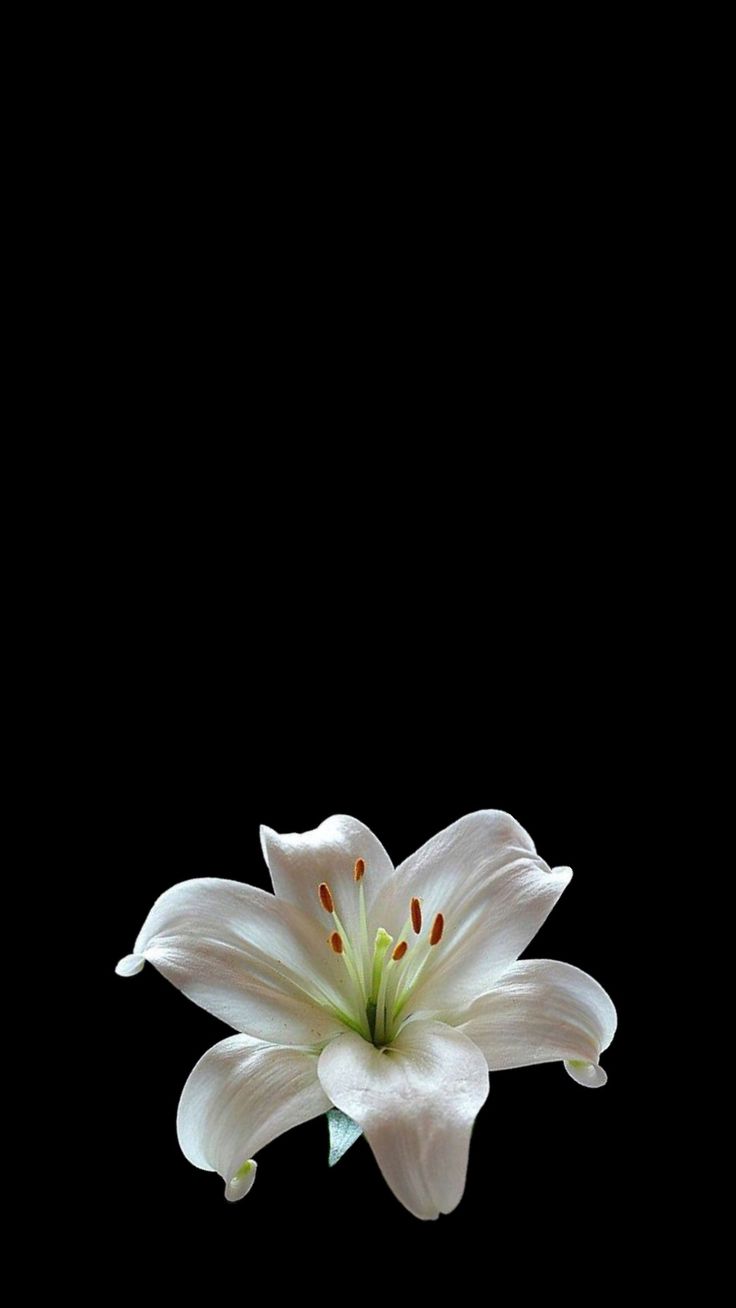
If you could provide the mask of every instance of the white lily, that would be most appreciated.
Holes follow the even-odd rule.
[[[178,1112],[178,1136],[184,1154],[196,1167],[221,1173],[229,1200],[243,1197],[255,1179],[254,1153],[288,1129],[336,1107],[361,1126],[390,1188],[410,1212],[426,1220],[455,1209],[464,1191],[471,1126],[488,1093],[490,1071],[559,1059],[582,1086],[606,1083],[598,1058],[613,1038],[617,1019],[612,1002],[596,980],[569,964],[547,960],[517,961],[572,878],[570,868],[549,868],[520,824],[503,812],[488,810],[468,815],[435,836],[395,870],[379,840],[357,819],[335,815],[311,833],[283,835],[262,827],[262,845],[276,894],[231,881],[206,877],[177,884],[157,899],[136,941],[134,953],[120,960],[118,974],[134,975],[148,960],[190,998],[237,1030],[202,1056],[183,1089]]]

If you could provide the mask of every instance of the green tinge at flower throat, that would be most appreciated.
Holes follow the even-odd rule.
[[[408,917],[396,940],[382,927],[378,928],[372,946],[369,937],[364,889],[365,861],[360,857],[355,863],[354,876],[359,896],[359,920],[358,937],[351,939],[338,915],[331,890],[326,882],[319,884],[317,892],[322,908],[333,918],[334,928],[328,939],[331,949],[343,959],[351,983],[352,1011],[348,1013],[335,1009],[337,1016],[348,1026],[379,1047],[389,1044],[395,1037],[401,1024],[401,1015],[417,985],[433,948],[441,941],[444,928],[444,917],[440,912],[435,916],[431,930],[422,937],[422,915],[420,899],[412,898]]]

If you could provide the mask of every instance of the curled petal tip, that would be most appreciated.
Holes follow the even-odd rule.
[[[569,1075],[579,1084],[591,1088],[597,1088],[606,1084],[607,1080],[607,1074],[599,1065],[581,1060],[565,1060],[565,1068]]]
[[[226,1185],[225,1196],[228,1201],[235,1202],[245,1196],[253,1186],[257,1169],[257,1162],[251,1158],[244,1163]]]
[[[135,954],[130,954],[123,957],[116,966],[115,971],[117,975],[125,977],[136,975],[143,969],[145,963],[145,959],[143,955]]]

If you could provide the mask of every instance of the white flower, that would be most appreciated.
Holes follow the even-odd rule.
[[[118,964],[118,974],[131,976],[149,961],[194,1001],[239,1031],[204,1054],[184,1086],[178,1113],[178,1136],[184,1154],[197,1167],[221,1173],[229,1200],[245,1195],[255,1179],[254,1153],[285,1131],[336,1106],[362,1127],[388,1185],[410,1212],[425,1220],[453,1210],[463,1195],[472,1122],[488,1095],[490,1071],[559,1059],[579,1084],[599,1087],[607,1079],[597,1060],[614,1035],[616,1016],[612,1002],[596,980],[569,964],[545,960],[517,961],[571,879],[570,868],[548,868],[525,831],[507,814],[489,809],[466,816],[433,838],[395,870],[381,844],[363,824],[347,816],[332,816],[312,833],[281,835],[264,826],[260,835],[276,895],[233,881],[209,878],[186,881],[165,892],[153,906],[131,953]]]

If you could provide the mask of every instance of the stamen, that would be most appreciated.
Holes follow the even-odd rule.
[[[392,954],[392,958],[394,961],[398,961],[404,956],[408,949],[408,945],[406,941],[401,941],[394,950]]]
[[[442,914],[438,913],[434,920],[430,935],[429,942],[430,946],[436,945],[441,939],[444,927],[444,918]]]
[[[358,858],[355,863],[354,870],[354,879],[357,883],[362,879],[365,873],[365,862],[362,858]]]
[[[417,935],[420,934],[422,926],[422,916],[419,898],[413,897],[411,901],[411,918],[413,930]]]
[[[329,940],[331,947],[336,954],[342,954],[344,949],[343,940],[339,933],[336,931],[330,935]]]
[[[334,912],[334,903],[329,886],[325,883],[321,883],[318,888],[319,897],[321,904],[325,911],[331,914]]]

